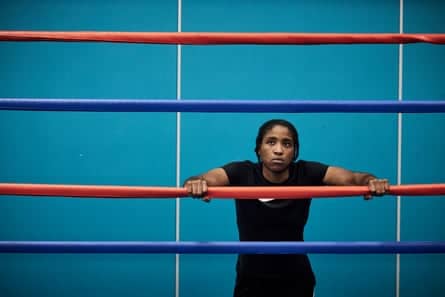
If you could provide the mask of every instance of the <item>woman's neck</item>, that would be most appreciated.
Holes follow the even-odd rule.
[[[282,183],[288,180],[289,178],[289,169],[286,170],[282,172],[273,172],[269,170],[267,170],[263,165],[262,172],[263,176],[268,182],[275,183]]]

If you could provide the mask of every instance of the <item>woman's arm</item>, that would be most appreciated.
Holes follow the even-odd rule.
[[[327,169],[323,182],[328,185],[339,185],[343,186],[352,185],[367,185],[371,193],[372,194],[365,195],[365,199],[369,199],[373,196],[380,196],[385,194],[389,189],[389,184],[387,179],[378,179],[373,175],[369,173],[358,172],[354,172],[340,167],[334,167],[332,166]]]

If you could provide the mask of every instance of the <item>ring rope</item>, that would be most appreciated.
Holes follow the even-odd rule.
[[[250,112],[254,113],[267,112],[293,113],[300,112],[348,112],[371,113],[445,113],[445,101],[398,101],[392,100],[352,101],[324,100],[320,101],[296,100],[170,100],[166,99],[152,100],[116,99],[42,99],[20,98],[0,98],[0,110],[21,110],[44,111],[81,111],[104,112],[244,112]]]
[[[269,253],[273,254],[282,253],[445,253],[445,242],[319,242],[315,243],[301,242],[224,242],[205,243],[186,242],[0,242],[0,253]],[[85,41],[172,44],[193,44],[197,45],[224,44],[309,44],[406,43],[421,43],[445,44],[445,34],[310,34],[288,33],[166,33],[86,32],[0,31],[0,41]],[[188,195],[184,188],[98,186],[49,185],[27,184],[0,184],[0,195],[62,196],[79,197],[126,198],[169,197],[184,197]],[[208,191],[208,197],[221,198],[228,197],[242,199],[257,198],[259,192],[263,195],[279,199],[294,198],[349,196],[365,195],[369,193],[368,187],[278,187],[274,188],[244,187],[211,187]],[[291,112],[320,112],[329,109],[334,112],[355,110],[361,112],[432,112],[437,109],[431,104],[438,104],[442,109],[444,102],[422,102],[421,107],[427,109],[419,111],[418,106],[414,108],[405,104],[388,104],[380,101],[364,107],[367,102],[361,102],[364,106],[359,106],[355,103],[348,107],[344,102],[339,102],[335,105],[325,106],[326,102],[299,102],[298,106],[301,110],[295,109]],[[191,101],[189,106],[173,106],[166,102],[150,102],[160,104],[149,106],[149,101],[142,101],[148,109],[124,110],[121,105],[126,108],[135,103],[105,100],[101,100],[103,108],[107,103],[113,111],[156,111],[150,108],[164,109],[159,111],[177,111],[177,108],[185,108],[178,111],[223,111],[221,107],[211,110],[211,106],[205,106],[203,102],[196,102],[198,107],[210,110],[195,109]],[[431,185],[413,185],[391,186],[389,195],[445,195],[445,184],[433,184]],[[1,99],[2,109],[13,110],[60,110],[53,108],[58,102],[52,99],[53,106],[39,107],[48,109],[38,109],[21,107],[17,108],[3,107],[5,103],[14,105],[10,101]],[[226,104],[227,111],[247,112],[251,110],[239,110],[240,106],[230,107]],[[284,102],[268,102],[264,104],[277,103],[283,110],[289,110],[289,106],[283,106]],[[261,107],[259,102],[249,102],[254,104],[252,111]],[[272,112],[271,106],[266,106],[264,112]],[[62,110],[80,110],[71,104],[71,108]],[[60,104],[66,108],[70,103],[65,101]],[[94,107],[98,102],[84,102]],[[359,111],[364,109],[373,111]],[[37,103],[35,99],[31,104]]]
[[[110,242],[104,241],[64,241],[0,241],[0,253],[133,253],[161,253],[168,254],[173,253],[192,254],[196,253],[205,254],[304,254],[308,253],[333,254],[367,254],[371,253],[380,254],[407,253],[415,254],[422,253],[445,253],[445,241],[428,242],[424,241],[392,242],[365,241],[359,242],[238,242],[191,242],[189,241],[177,242],[166,241],[162,242],[148,242],[114,241]]]
[[[135,43],[164,44],[205,45],[240,44],[269,44],[276,45],[280,44],[295,45],[338,44],[389,44],[422,43],[445,44],[445,34],[404,34],[382,33],[360,34],[316,33],[230,33],[200,32],[105,32],[85,31],[81,32],[45,31],[0,31],[0,41],[38,41],[91,42],[112,42]]]
[[[0,195],[31,196],[66,197],[114,198],[164,198],[187,197],[190,196],[185,188],[165,187],[112,186],[82,185],[38,184],[0,183]],[[290,199],[327,198],[362,196],[368,194],[372,194],[367,186],[324,186],[320,187],[308,186],[299,186],[289,187],[208,187],[207,197],[212,198],[243,199],[258,199],[259,196],[263,198]],[[420,196],[445,195],[445,184],[419,184],[415,185],[397,185],[391,186],[387,194],[398,196]]]

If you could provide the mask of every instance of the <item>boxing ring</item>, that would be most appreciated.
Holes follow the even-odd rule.
[[[124,112],[209,112],[252,113],[280,112],[285,113],[337,112],[378,113],[445,113],[445,101],[408,101],[410,102],[384,100],[368,101],[351,101],[325,100],[319,101],[297,100],[290,101],[270,100],[198,100],[176,101],[159,99],[155,100],[77,99],[61,99],[0,98],[0,110],[55,111]],[[180,241],[165,242],[67,241],[0,241],[0,253],[168,253],[237,254],[241,253],[264,254],[320,253],[339,254],[392,254],[445,253],[445,241],[408,241],[380,242],[376,241],[346,242],[191,242]],[[445,44],[445,34],[312,34],[290,33],[233,33],[177,32],[173,33],[145,32],[55,32],[33,31],[0,31],[0,41],[101,42],[204,45],[247,44],[280,45],[365,44],[389,44],[422,43]],[[82,198],[126,199],[171,198],[187,198],[186,189],[178,187],[139,187],[121,186],[0,183],[0,196],[54,197],[59,199]],[[209,187],[208,194],[209,198],[257,199],[259,193],[279,199],[292,199],[354,197],[369,194],[368,188],[364,186],[329,186],[325,187]],[[436,196],[445,195],[445,184],[391,185],[388,195],[403,196]]]

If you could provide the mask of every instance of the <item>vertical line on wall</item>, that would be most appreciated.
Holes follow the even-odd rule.
[[[402,113],[398,113],[398,118],[397,147],[397,184],[400,185],[402,180]],[[403,101],[403,44],[399,44],[399,51],[398,74],[398,101]],[[397,196],[396,201],[396,239],[398,243],[401,239],[401,196]],[[396,297],[400,297],[400,254],[396,254]],[[404,5],[403,0],[400,0],[399,13],[399,33],[402,34],[404,30],[403,31],[404,13],[403,15]]]
[[[176,116],[176,186],[179,187],[180,185],[180,166],[181,160],[180,156],[181,148],[181,113],[177,111]],[[181,65],[182,49],[180,43],[177,46],[177,100],[181,100]],[[180,241],[180,199],[178,196],[176,199],[175,212],[175,241]],[[175,254],[175,297],[179,297],[180,273],[180,254]],[[178,4],[177,11],[178,9],[177,24],[177,31],[180,32],[182,31],[182,0],[178,0]]]

